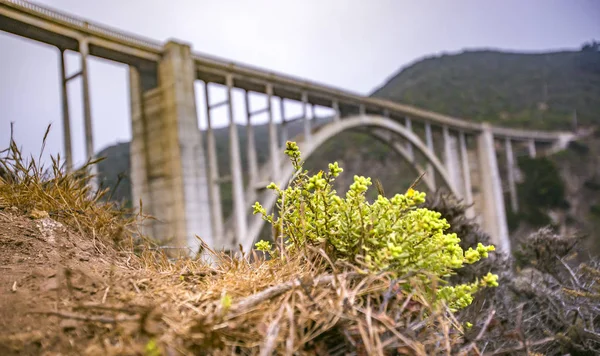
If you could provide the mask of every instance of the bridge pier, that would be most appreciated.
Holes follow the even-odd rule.
[[[529,140],[528,141],[528,149],[529,155],[531,158],[535,158],[536,156],[536,145],[535,140],[531,139]]]
[[[79,41],[79,49],[81,56],[81,66],[82,88],[84,122],[85,134],[85,139],[86,159],[91,160],[95,157],[93,139],[93,129],[91,111],[91,107],[89,89],[89,85],[88,64],[87,66],[89,51],[89,45],[87,39],[83,39]],[[97,170],[96,164],[91,167],[91,174],[95,175]],[[92,183],[93,188],[97,188],[96,183],[96,179],[92,179],[91,185]]]
[[[236,238],[247,235],[246,204],[245,199],[243,177],[241,161],[241,156],[238,133],[233,114],[233,100],[232,96],[233,82],[233,76],[230,74],[226,76],[227,94],[227,101],[229,124],[229,145],[230,165],[232,184],[234,226],[235,235],[228,242],[232,248],[236,245]]]
[[[512,143],[510,138],[505,138],[505,146],[507,165],[507,171],[509,191],[510,195],[511,209],[514,213],[518,212],[518,202],[516,186],[516,169],[514,159],[514,155],[512,147]]]
[[[311,122],[309,121],[308,114],[308,94],[305,90],[302,93],[302,116],[304,132],[304,138],[306,142],[310,142],[311,140]]]
[[[213,107],[210,102],[209,87],[208,83],[205,81],[204,86],[205,100],[207,123],[206,137],[207,143],[208,175],[208,194],[210,206],[211,225],[213,235],[219,237],[224,236],[224,228],[219,179],[218,159],[216,149],[216,142],[212,125],[212,118],[211,111]]]
[[[456,191],[462,191],[462,180],[460,176],[459,170],[460,166],[460,161],[458,155],[458,146],[456,137],[451,135],[447,126],[443,126],[444,155],[444,161],[448,174],[450,178],[450,182],[453,186]],[[464,191],[463,196],[464,198]]]
[[[266,84],[267,102],[267,106],[266,108],[268,116],[269,147],[269,154],[271,165],[271,181],[277,181],[279,177],[280,166],[279,157],[279,148],[277,134],[277,128],[275,124],[272,109],[272,102],[273,88],[271,84]],[[282,105],[282,121],[284,120],[283,103]],[[286,143],[287,142],[283,141],[281,147],[285,147]],[[284,132],[288,133],[287,132],[284,127]]]
[[[408,153],[411,160],[414,160],[414,153],[412,144],[409,142],[407,142],[406,145],[406,149]],[[410,118],[409,117],[405,117],[405,125],[408,131],[413,132],[412,127],[412,122]]]
[[[500,252],[510,253],[510,242],[508,234],[508,228],[499,168],[496,156],[494,142],[494,138],[490,124],[484,123],[478,137],[477,146],[479,165],[479,172],[480,184],[482,192],[482,220],[485,231],[491,236],[492,242]]]
[[[459,135],[460,157],[461,165],[463,186],[464,202],[467,206],[466,213],[467,218],[475,218],[475,212],[473,204],[473,196],[471,178],[471,172],[467,147],[466,137],[464,132],[460,130]]]
[[[60,65],[61,87],[63,124],[65,166],[67,172],[72,171],[73,167],[72,141],[68,94],[68,83],[72,80],[81,77],[84,129],[85,136],[84,137],[86,160],[93,160],[95,156],[94,147],[93,128],[91,110],[91,103],[89,91],[89,75],[87,62],[89,53],[89,47],[87,39],[84,38],[79,40],[78,47],[80,54],[80,60],[81,70],[67,77],[65,55],[65,49],[59,46],[60,56]],[[87,171],[93,176],[90,180],[89,184],[93,192],[98,188],[97,176],[97,165],[92,165]]]
[[[199,242],[193,235],[197,234],[211,246],[215,246],[211,225],[205,157],[196,112],[194,88],[195,68],[189,46],[169,41],[165,47],[163,56],[158,64],[158,74],[144,72],[132,67],[130,73],[132,132],[131,154],[133,194],[135,203],[142,199],[144,212],[153,215],[157,220],[147,221],[143,232],[173,248],[166,250],[172,255],[185,255],[198,252]],[[145,88],[143,83],[153,81],[143,76],[157,76],[158,88]]]
[[[431,125],[429,122],[425,122],[425,129],[426,143],[427,147],[431,152],[435,152],[433,143],[433,139]],[[435,172],[433,165],[429,162],[427,162],[427,174],[430,178],[433,191],[434,190],[436,189]]]
[[[284,98],[280,98],[280,110],[281,122],[280,129],[281,133],[280,137],[280,147],[285,147],[289,135],[288,131],[286,114],[285,107],[285,100]]]
[[[67,87],[69,80],[66,73],[65,50],[60,48],[60,63],[62,104],[63,124],[63,141],[65,158],[66,168],[66,172],[71,172],[73,167],[72,148],[71,128],[70,119],[68,95],[68,89]]]
[[[245,96],[246,116],[247,122],[246,120],[247,150],[248,169],[249,175],[249,183],[252,187],[255,184],[258,178],[258,165],[256,148],[255,144],[255,140],[254,127],[252,124],[252,117],[254,114],[251,110],[249,96],[249,92],[245,90]]]

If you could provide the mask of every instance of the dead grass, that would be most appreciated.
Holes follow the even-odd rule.
[[[40,162],[51,126],[48,126],[43,139],[39,157],[24,157],[18,147],[15,141],[11,139],[9,147],[0,152],[4,157],[0,158],[0,208],[10,207],[28,215],[47,214],[52,218],[101,243],[107,243],[115,247],[130,249],[141,241],[147,244],[153,243],[138,233],[137,226],[142,220],[150,218],[118,206],[114,202],[102,200],[109,192],[109,188],[93,190],[88,183],[93,178],[89,173],[89,168],[104,159],[90,160],[83,166],[68,174],[60,163],[60,155],[52,156],[50,168],[45,166]]]
[[[465,343],[462,326],[446,308],[433,306],[425,296],[432,286],[423,284],[419,278],[408,276],[395,280],[388,274],[375,275],[363,273],[354,266],[331,263],[323,251],[314,248],[297,255],[287,255],[282,259],[268,260],[253,250],[251,258],[237,258],[210,250],[215,264],[186,258],[173,261],[159,250],[148,248],[150,242],[137,234],[136,227],[142,217],[99,199],[108,191],[93,192],[89,189],[87,169],[93,162],[72,173],[65,173],[59,165],[60,157],[53,158],[50,170],[37,165],[34,157],[25,160],[14,140],[0,162],[5,171],[0,180],[0,208],[39,218],[47,212],[51,218],[64,224],[83,239],[98,241],[103,247],[92,252],[101,262],[111,256],[111,264],[91,264],[86,267],[102,276],[102,293],[91,293],[88,299],[62,295],[55,300],[53,309],[35,310],[44,318],[70,320],[77,330],[86,330],[85,336],[70,344],[77,354],[216,355],[226,354],[263,355],[279,354],[290,355],[386,355],[390,354],[411,355],[461,354],[479,354],[475,342]],[[33,332],[11,336],[23,342],[40,342],[41,335],[33,333],[39,325],[31,325]],[[66,331],[59,328],[53,332],[60,334]],[[71,288],[67,272],[66,287]]]

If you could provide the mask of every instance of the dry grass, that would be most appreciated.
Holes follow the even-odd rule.
[[[415,355],[460,354],[479,354],[475,342],[465,343],[461,325],[446,308],[434,306],[426,296],[431,294],[432,285],[424,285],[421,278],[406,276],[397,280],[386,274],[375,275],[363,273],[354,266],[332,264],[322,250],[313,249],[269,261],[253,250],[251,258],[236,258],[212,250],[214,264],[192,259],[171,260],[159,250],[148,248],[148,242],[135,236],[139,216],[99,199],[108,191],[93,192],[89,189],[87,169],[93,162],[72,173],[65,173],[59,165],[60,157],[53,158],[49,171],[37,165],[35,158],[25,160],[12,140],[0,163],[5,171],[0,179],[0,209],[16,209],[22,214],[47,214],[77,232],[82,238],[102,242],[104,247],[93,252],[101,259],[106,255],[117,256],[110,267],[88,266],[92,269],[105,269],[105,288],[101,300],[56,300],[57,309],[38,312],[73,321],[93,335],[73,346],[82,353],[168,355],[219,354],[268,355],[273,354],[382,355],[386,354]],[[134,241],[145,248],[134,250]]]
[[[37,160],[32,156],[28,158],[24,158],[15,141],[11,139],[9,147],[0,153],[6,155],[0,159],[0,207],[13,207],[26,214],[47,214],[54,219],[63,223],[92,238],[120,246],[126,243],[126,247],[131,247],[133,240],[129,239],[132,235],[135,219],[131,212],[117,207],[113,202],[102,202],[101,198],[108,193],[108,189],[93,191],[88,183],[92,177],[87,173],[90,167],[102,159],[87,162],[84,166],[70,173],[66,173],[60,165],[60,155],[52,158],[51,167],[47,168],[40,163],[50,126],[48,126],[43,141],[41,150]]]

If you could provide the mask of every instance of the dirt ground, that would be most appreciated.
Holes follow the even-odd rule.
[[[140,287],[134,281],[139,279],[139,270],[133,266],[128,265],[129,258],[101,245],[99,241],[82,237],[48,217],[34,218],[7,209],[0,212],[0,355],[86,355],[106,354],[107,350],[113,350],[115,354],[143,354],[143,350],[112,344],[110,336],[118,328],[130,328],[130,333],[138,333],[139,321],[116,323],[110,320],[123,320],[134,319],[126,310],[118,310],[114,305],[127,305],[136,298]],[[104,345],[104,349],[97,345]]]

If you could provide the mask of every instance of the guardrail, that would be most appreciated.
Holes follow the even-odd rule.
[[[139,36],[125,33],[119,30],[115,30],[103,25],[96,24],[58,11],[50,8],[22,0],[0,0],[0,2],[33,14],[37,16],[43,16],[49,19],[63,23],[72,26],[76,29],[103,37],[110,37],[126,43],[141,47],[145,47],[150,50],[161,52],[164,45],[156,41]]]

